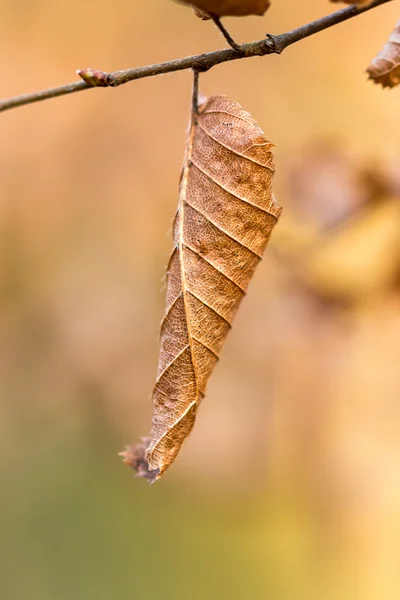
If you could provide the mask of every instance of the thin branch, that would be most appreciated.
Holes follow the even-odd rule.
[[[239,53],[231,48],[188,57],[158,64],[109,73],[89,70],[77,71],[83,80],[55,88],[11,98],[0,101],[0,112],[28,104],[97,87],[115,87],[139,79],[177,71],[191,69],[198,72],[204,72],[221,63],[257,56],[263,56],[275,53],[279,54],[287,47],[301,40],[379,6],[392,0],[376,0],[371,5],[358,8],[354,5],[350,6],[291,31],[274,36],[270,35],[265,39],[241,45]],[[87,75],[94,73],[100,74],[95,78]]]

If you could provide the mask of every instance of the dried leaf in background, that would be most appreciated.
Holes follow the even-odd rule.
[[[307,297],[322,301],[327,306],[339,308],[363,306],[374,299],[384,297],[397,288],[400,269],[400,251],[399,232],[400,214],[399,189],[396,174],[399,169],[398,163],[373,160],[367,163],[361,161],[337,143],[319,140],[306,146],[296,153],[285,169],[288,184],[285,196],[287,207],[285,219],[274,238],[274,254],[296,288],[305,291]]]
[[[270,5],[270,0],[179,0],[179,2],[189,5],[193,7],[197,16],[204,19],[209,19],[211,14],[218,17],[229,16],[240,16],[257,15],[261,16],[265,14]]]
[[[384,87],[396,87],[400,82],[400,21],[398,21],[395,28],[390,35],[388,42],[386,43],[384,47],[371,62],[367,70],[370,79],[377,83],[379,83]]]
[[[272,144],[249,114],[237,104],[222,96],[213,96],[201,106],[199,114],[192,117],[180,187],[180,199],[174,225],[174,248],[168,265],[166,311],[161,326],[161,344],[157,379],[153,393],[153,424],[151,441],[127,448],[122,454],[126,462],[136,469],[140,475],[153,481],[162,475],[175,459],[184,441],[193,427],[197,410],[204,395],[207,381],[216,363],[233,319],[255,269],[261,258],[272,230],[281,212],[272,192],[272,179],[274,172]],[[144,457],[150,468],[144,467]]]
[[[387,197],[375,205],[368,205],[358,214],[354,215],[342,223],[340,227],[324,237],[310,250],[304,258],[302,275],[311,288],[324,297],[345,299],[354,305],[359,302],[364,303],[371,298],[384,295],[398,277],[400,250],[399,234],[400,212],[400,205],[397,198]]]

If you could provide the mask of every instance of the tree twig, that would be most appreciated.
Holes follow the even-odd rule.
[[[257,56],[263,56],[275,53],[279,54],[287,47],[301,40],[379,6],[392,0],[376,0],[371,5],[358,8],[354,5],[345,8],[288,32],[274,36],[268,35],[265,39],[241,45],[241,53],[231,49],[226,49],[187,57],[158,64],[109,73],[98,71],[86,70],[77,72],[83,80],[58,87],[7,99],[0,101],[0,112],[21,106],[98,87],[117,87],[128,82],[147,77],[189,69],[199,72],[204,72],[219,64],[230,61]],[[89,73],[98,73],[97,77],[86,76]]]

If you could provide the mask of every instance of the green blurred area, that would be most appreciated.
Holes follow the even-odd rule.
[[[133,597],[152,598],[162,594],[165,598],[246,597],[250,589],[262,596],[271,594],[281,596],[282,587],[294,593],[298,584],[299,568],[294,562],[296,581],[283,585],[284,567],[276,557],[276,542],[284,553],[295,544],[301,553],[306,543],[303,532],[290,531],[290,542],[282,538],[282,533],[275,530],[277,523],[265,515],[265,506],[252,496],[220,498],[214,496],[213,491],[192,493],[176,483],[169,483],[150,490],[145,486],[129,483],[110,458],[116,448],[86,434],[75,440],[74,448],[66,443],[42,443],[38,450],[36,440],[27,466],[25,457],[13,456],[13,473],[4,478],[6,506],[2,508],[1,536],[5,547],[2,556],[2,596],[6,598],[128,598]],[[287,531],[286,518],[278,508],[275,517]]]
[[[164,305],[164,270],[168,259],[190,103],[191,76],[186,72],[134,82],[115,90],[95,90],[15,110],[0,116],[0,598],[5,600],[214,599],[398,600],[400,588],[397,560],[400,549],[400,377],[398,363],[400,336],[400,212],[399,90],[385,91],[365,81],[365,67],[387,38],[398,16],[391,3],[304,41],[276,56],[224,64],[200,77],[203,94],[226,94],[249,111],[276,145],[275,190],[284,211],[263,262],[258,269],[208,389],[196,427],[174,467],[153,487],[134,479],[116,455],[125,444],[150,431],[150,396],[157,365],[158,331]],[[166,0],[97,2],[93,3],[0,0],[0,96],[5,97],[75,80],[78,67],[112,70],[148,64],[222,47],[223,42],[212,24],[197,20],[189,9]],[[288,30],[338,8],[320,0],[275,0],[265,18],[227,19],[225,24],[239,42]]]

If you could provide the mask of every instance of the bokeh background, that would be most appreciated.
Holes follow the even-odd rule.
[[[159,324],[164,307],[164,272],[171,246],[171,223],[175,211],[190,103],[191,75],[186,72],[138,81],[114,90],[95,90],[22,108],[0,115],[0,595],[3,600],[151,600],[258,599],[397,600],[400,593],[399,555],[400,551],[400,133],[399,90],[387,91],[366,81],[365,67],[386,40],[398,17],[397,1],[289,47],[282,55],[225,64],[200,77],[202,93],[229,95],[253,115],[276,146],[275,192],[285,210],[236,320],[190,439],[166,478],[151,487],[134,478],[116,455],[124,445],[149,432],[151,413],[149,397],[156,372]],[[220,48],[224,42],[211,24],[197,20],[189,9],[166,0],[101,0],[81,3],[76,0],[0,0],[0,96],[5,97],[76,80],[75,69],[89,67],[112,71]],[[239,42],[289,30],[338,8],[322,0],[275,0],[266,17],[224,21]]]

